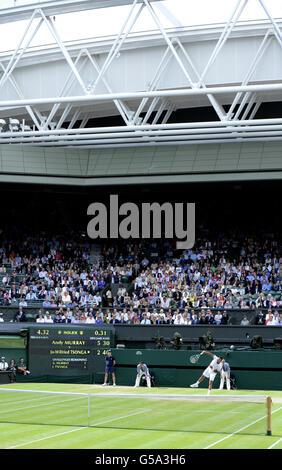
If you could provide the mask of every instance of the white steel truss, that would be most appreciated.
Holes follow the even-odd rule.
[[[24,120],[16,127],[0,126],[0,143],[47,146],[83,147],[87,148],[104,147],[118,147],[134,145],[161,145],[201,143],[211,143],[272,140],[282,140],[282,117],[277,119],[255,119],[258,110],[269,92],[277,93],[277,101],[281,101],[282,93],[282,81],[257,84],[253,78],[272,41],[277,41],[282,55],[282,35],[279,24],[271,15],[264,0],[257,0],[266,14],[268,27],[241,83],[233,86],[207,86],[206,77],[230,37],[242,14],[249,0],[238,0],[230,17],[223,27],[215,45],[202,71],[198,70],[189,53],[189,48],[185,48],[177,31],[173,36],[163,27],[153,0],[133,0],[125,2],[131,6],[120,31],[114,39],[103,63],[99,63],[95,54],[91,53],[87,47],[82,46],[75,58],[62,40],[52,18],[40,3],[34,7],[24,32],[17,46],[6,64],[0,60],[0,91],[9,83],[15,91],[19,99],[0,100],[0,111],[15,109],[15,119],[17,110],[25,108],[26,114]],[[113,84],[114,80],[109,80],[113,62],[119,55],[143,10],[149,12],[163,41],[165,48],[145,90],[137,90],[133,92],[115,92]],[[15,78],[14,73],[19,64],[28,51],[31,43],[43,24],[47,26],[48,30],[63,58],[70,68],[59,96],[48,98],[26,98]],[[186,99],[188,108],[190,96],[203,96],[215,112],[218,121],[169,123],[170,116],[179,108],[177,98]],[[87,123],[96,115],[90,109],[98,102],[113,103],[124,124],[120,126],[96,127],[87,127]],[[161,89],[161,81],[173,60],[186,82],[185,88]],[[91,68],[92,78],[87,83],[83,77],[83,71],[86,66]],[[230,106],[223,106],[220,98],[225,95],[231,96]],[[78,85],[82,94],[72,94],[73,87]],[[106,93],[98,93],[98,87],[103,87]]]

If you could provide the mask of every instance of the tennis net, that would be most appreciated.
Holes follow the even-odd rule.
[[[229,433],[238,428],[238,424],[252,423],[256,424],[257,433],[264,433],[271,434],[271,398],[264,395],[235,395],[169,394],[147,393],[74,393],[47,391],[42,390],[38,391],[4,388],[0,388],[0,423],[32,424],[37,425],[101,427],[144,431],[149,430],[179,432],[222,432]]]

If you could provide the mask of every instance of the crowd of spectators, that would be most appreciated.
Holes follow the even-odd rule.
[[[279,242],[274,235],[254,237],[243,234],[218,234],[215,238],[207,233],[200,233],[192,250],[178,251],[172,242],[134,241],[107,243],[102,246],[101,261],[90,262],[90,241],[71,233],[67,236],[49,237],[43,234],[28,236],[23,240],[3,240],[0,249],[0,305],[18,307],[13,321],[25,321],[25,307],[39,303],[36,322],[101,323],[166,324],[217,324],[228,324],[231,309],[245,312],[241,324],[249,325],[248,311],[254,311],[255,324],[282,325],[282,316],[278,309],[282,307],[280,279],[280,269],[281,259]]]
[[[168,311],[153,309],[151,312],[147,307],[143,310],[124,309],[122,311],[115,309],[104,309],[100,308],[96,310],[92,308],[85,308],[81,310],[77,306],[73,311],[69,306],[65,311],[62,307],[54,312],[38,310],[35,320],[38,323],[63,323],[110,324],[158,325],[160,324],[177,325],[225,325],[229,324],[230,316],[226,310],[213,312],[209,309],[206,311],[202,310],[198,312],[193,309],[186,308],[181,313],[178,308],[173,312],[170,308]],[[254,316],[252,324],[257,325],[282,326],[282,314],[277,310],[273,311],[269,310],[266,312],[260,311]],[[248,326],[252,323],[245,314],[240,322],[241,326]],[[15,318],[15,321],[26,321],[25,317]]]

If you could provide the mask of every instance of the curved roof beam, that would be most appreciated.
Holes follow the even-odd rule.
[[[132,0],[55,0],[44,0],[34,1],[31,3],[32,0],[25,0],[30,4],[14,6],[14,1],[11,0],[11,6],[6,8],[0,8],[0,23],[7,23],[17,21],[25,20],[29,19],[33,11],[38,8],[44,9],[46,16],[50,16],[88,10],[119,6],[132,4]],[[137,0],[139,4],[144,0]],[[154,2],[159,0],[149,0]]]

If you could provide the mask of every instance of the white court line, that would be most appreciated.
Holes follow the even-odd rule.
[[[85,427],[81,427],[72,430],[63,432],[48,436],[35,440],[24,443],[9,447],[6,449],[12,449],[24,446],[38,442],[52,438],[67,434],[78,431],[84,430],[87,428]],[[121,416],[108,420],[97,423],[92,424],[90,427],[98,426],[110,422],[130,417],[139,414],[144,413],[144,411],[148,411],[143,409],[141,411],[135,412],[127,415]]]
[[[252,422],[236,431],[213,443],[204,448],[204,449],[208,449],[229,438],[251,426],[264,419],[268,416],[266,415]],[[271,414],[272,414],[282,409],[282,407],[280,407],[272,412]]]
[[[12,411],[14,412],[24,410],[27,412],[32,408],[40,407],[44,406],[44,403],[38,403],[34,405],[30,405],[19,408],[13,408]],[[64,401],[55,401],[57,402],[49,403],[48,402],[48,406],[53,405],[51,406],[59,404],[59,406],[66,406],[69,404]],[[7,409],[9,410],[1,410],[1,414],[6,413],[12,414],[11,413],[11,409]],[[75,397],[77,398],[68,399],[68,402],[74,400],[80,399],[83,397]],[[39,400],[42,398],[38,399],[40,398],[36,399],[30,400],[29,401]],[[44,400],[46,400],[46,397],[44,397]],[[61,405],[64,404],[66,405]]]
[[[280,439],[270,446],[269,445],[268,449],[271,449],[275,446],[280,442],[282,441],[282,438],[280,438]]]
[[[0,405],[0,412],[2,413],[1,407],[6,408],[8,406],[16,404],[14,400],[8,401],[5,400],[5,402],[1,402]],[[17,402],[18,404],[22,403],[33,402],[36,400],[46,400],[46,397],[41,397],[39,398],[34,398],[26,400],[18,400]]]

